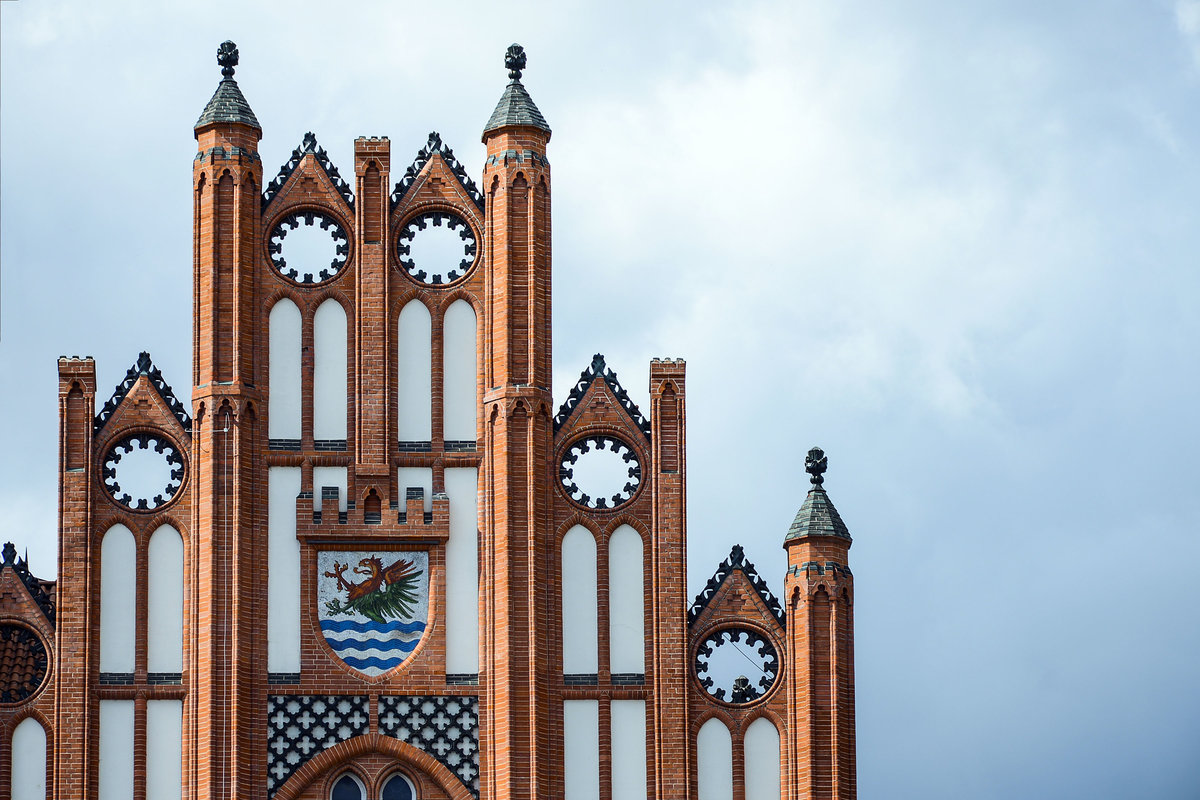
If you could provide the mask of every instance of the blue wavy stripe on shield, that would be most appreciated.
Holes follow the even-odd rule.
[[[384,623],[369,622],[358,622],[350,620],[320,620],[320,627],[324,633],[342,633],[350,631],[361,633],[368,633],[385,636],[397,633],[419,633],[424,631],[426,627],[425,623],[421,621],[404,622],[392,621]]]
[[[379,669],[383,671],[389,670],[399,665],[404,661],[403,657],[387,659],[383,659],[376,657],[361,658],[352,656],[341,656],[342,660],[348,665],[356,669],[365,670],[372,668]]]
[[[415,649],[420,640],[416,639],[407,641],[399,640],[386,640],[382,641],[376,640],[363,641],[359,640],[339,640],[327,639],[326,641],[335,652],[342,653],[346,651],[380,651],[381,654],[386,652],[395,651],[403,653],[408,653]]]

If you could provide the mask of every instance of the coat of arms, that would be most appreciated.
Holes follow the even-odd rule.
[[[323,551],[318,554],[318,619],[323,636],[336,655],[351,668],[372,676],[382,674],[400,665],[417,646],[426,628],[428,611],[428,552],[355,551],[351,552]]]

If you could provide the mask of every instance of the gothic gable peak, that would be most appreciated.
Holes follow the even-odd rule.
[[[324,148],[318,145],[315,134],[311,131],[305,133],[301,143],[293,151],[288,161],[282,165],[276,177],[272,179],[263,193],[262,208],[265,209],[278,194],[298,167],[305,156],[311,153],[333,186],[353,212],[355,200],[352,188],[341,176],[338,170],[329,158]]]
[[[734,544],[730,554],[719,566],[702,591],[696,598],[688,612],[688,624],[693,625],[710,604],[727,581],[731,580],[735,572],[740,571],[764,605],[779,624],[783,627],[785,618],[783,609],[779,601],[770,590],[765,581],[757,572],[752,562],[746,559],[741,544]]]
[[[594,380],[598,377],[602,379],[630,419],[649,441],[651,429],[650,423],[642,414],[625,389],[620,385],[615,372],[607,367],[604,355],[597,352],[588,368],[582,371],[579,378],[554,418],[555,433],[562,428],[580,406],[583,399],[587,394]]]
[[[6,542],[0,552],[0,571],[6,568],[11,569],[24,586],[32,600],[46,617],[53,626],[55,619],[56,605],[54,596],[56,583],[52,581],[46,581],[33,576],[28,568],[27,558],[18,558],[15,545],[11,542]]]
[[[444,143],[436,130],[429,134],[426,145],[421,149],[396,185],[391,195],[391,208],[395,210],[417,180],[421,173],[435,155],[439,155],[472,201],[482,211],[484,207],[484,199],[473,180],[469,177],[461,163],[457,160],[451,148]]]
[[[149,352],[143,351],[127,372],[123,380],[116,386],[113,394],[95,418],[95,430],[97,434],[111,418],[118,407],[131,391],[140,376],[145,375],[158,394],[186,432],[191,430],[191,419],[185,407],[175,396],[170,385],[166,383],[159,370],[153,363]]]

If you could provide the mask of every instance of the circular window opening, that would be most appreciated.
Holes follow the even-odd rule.
[[[696,653],[695,669],[697,679],[708,694],[720,701],[738,705],[752,702],[768,692],[777,678],[779,666],[776,650],[768,638],[749,628],[734,627],[721,630],[707,636]]]
[[[578,440],[569,446],[560,465],[560,479],[565,492],[575,502],[591,509],[608,509],[615,508],[629,501],[637,491],[641,477],[640,463],[634,451],[626,442],[611,436],[595,435]]]
[[[171,442],[164,437],[153,434],[138,433],[125,437],[110,448],[104,459],[102,473],[103,482],[111,497],[118,503],[132,509],[142,511],[154,510],[168,503],[181,486],[183,475],[183,458]]]
[[[267,244],[272,263],[279,274],[295,283],[302,284],[322,283],[335,277],[346,265],[349,247],[346,233],[337,219],[330,215],[317,211],[306,210],[292,213],[281,219],[273,228]]]
[[[46,648],[40,637],[32,630],[22,625],[4,624],[0,626],[0,662],[5,666],[0,672],[0,703],[9,704],[21,702],[32,696],[41,687],[48,670],[48,660]]]
[[[453,283],[468,274],[475,260],[476,242],[471,226],[460,216],[452,212],[437,211],[422,213],[408,220],[398,234],[396,249],[401,269],[417,281],[427,285],[439,285]]]

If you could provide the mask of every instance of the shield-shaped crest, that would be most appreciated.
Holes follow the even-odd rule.
[[[428,553],[423,551],[323,551],[318,553],[318,619],[323,636],[336,655],[351,668],[372,676],[381,674],[399,666],[417,646],[427,626],[429,581],[428,574]]]

